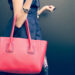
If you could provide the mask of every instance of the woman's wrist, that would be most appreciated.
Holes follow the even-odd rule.
[[[25,13],[29,14],[28,13],[29,11],[30,10],[23,7],[24,14]]]

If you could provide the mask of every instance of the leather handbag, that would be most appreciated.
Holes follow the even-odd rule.
[[[47,47],[47,43],[49,43],[45,40],[39,40],[31,39],[29,28],[28,24],[28,20],[26,18],[25,25],[28,38],[24,38],[14,37],[13,36],[15,25],[15,21],[16,23],[17,16],[14,16],[13,20],[13,24],[10,37],[0,37],[0,72],[14,73],[19,74],[37,74],[41,72],[43,64],[46,51]]]

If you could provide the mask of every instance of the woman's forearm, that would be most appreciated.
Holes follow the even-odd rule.
[[[19,13],[15,12],[14,15],[15,17],[16,13],[17,13],[17,17],[16,25],[19,29],[25,21],[26,19],[28,14],[23,11],[23,7],[26,9],[30,9],[30,8],[32,1],[33,0],[26,0],[26,1],[23,6],[21,10],[19,11],[21,12],[17,12]]]
[[[45,11],[46,9],[46,7],[43,7],[37,11],[38,16],[39,15]]]

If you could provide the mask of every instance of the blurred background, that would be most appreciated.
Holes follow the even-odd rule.
[[[40,20],[39,18],[40,25],[42,32],[43,39],[48,41],[47,52],[46,54],[48,59],[49,69],[49,74],[52,75],[75,75],[75,0],[40,0],[41,6],[40,8],[45,5],[47,5],[52,4],[56,6],[56,10],[52,13],[51,13],[47,11],[46,11],[42,14],[40,16]],[[9,20],[12,15],[12,13],[8,4],[7,0],[0,0],[0,36],[4,36],[2,35],[4,34]]]

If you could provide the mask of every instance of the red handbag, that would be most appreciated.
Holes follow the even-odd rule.
[[[13,20],[13,24],[11,33],[10,37],[0,37],[0,72],[16,73],[17,74],[37,74],[41,72],[43,64],[46,51],[47,47],[47,43],[49,43],[45,40],[37,40],[31,39],[29,28],[27,18],[25,24],[25,25],[28,38],[29,39],[25,38],[19,38],[13,37],[13,36],[15,25],[16,20],[17,16],[15,16]]]

